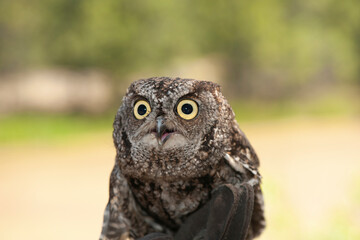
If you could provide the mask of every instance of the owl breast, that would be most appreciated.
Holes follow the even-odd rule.
[[[155,181],[145,181],[134,178],[129,178],[128,181],[133,194],[135,198],[145,212],[159,221],[170,229],[175,230],[183,223],[187,216],[201,207],[210,199],[212,190],[225,183],[229,183],[236,185],[242,182],[241,176],[232,170],[228,165],[221,161],[216,171],[209,171],[209,174],[201,177],[175,181],[165,181],[161,180]]]
[[[164,182],[160,181],[156,182],[150,181],[146,182],[142,182],[138,179],[132,178],[128,180],[129,183],[134,196],[137,201],[146,212],[153,217],[161,222],[172,230],[176,230],[188,214],[193,212],[205,203],[210,198],[210,194],[213,187],[213,178],[208,175],[203,177],[189,180],[188,181]]]

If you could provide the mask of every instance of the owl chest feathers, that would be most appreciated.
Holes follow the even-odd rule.
[[[218,186],[225,183],[240,183],[241,179],[240,175],[236,174],[231,168],[224,164],[217,169],[212,171],[204,176],[190,179],[173,181],[165,181],[161,180],[155,181],[146,181],[135,178],[128,178],[129,186],[137,202],[145,212],[168,227],[170,230],[176,230],[189,214],[195,211],[208,201],[211,196],[212,190]]]

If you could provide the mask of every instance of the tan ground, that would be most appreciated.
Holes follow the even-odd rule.
[[[359,198],[354,206],[351,195],[354,191],[354,184],[360,180],[360,121],[345,119],[317,120],[295,119],[260,123],[242,124],[242,128],[256,149],[261,159],[261,170],[263,177],[268,224],[268,228],[260,239],[302,239],[315,233],[335,229],[328,229],[331,218],[338,210],[351,211],[346,222],[340,223],[340,237],[330,239],[348,239],[351,234],[346,231],[356,231],[350,226],[360,227],[360,207]],[[114,152],[110,132],[86,136],[82,139],[72,140],[61,144],[31,143],[14,146],[0,146],[0,239],[97,239],[100,232],[103,211],[108,197],[108,179],[114,160]]]

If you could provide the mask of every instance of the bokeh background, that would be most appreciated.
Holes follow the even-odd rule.
[[[360,239],[360,3],[355,0],[316,0],[195,1],[83,0],[0,0],[0,239],[97,239],[100,232],[103,211],[108,197],[108,180],[115,156],[111,135],[113,118],[128,84],[136,79],[157,76],[168,76],[217,81],[232,104],[241,128],[245,132],[260,156],[268,226],[260,239]]]

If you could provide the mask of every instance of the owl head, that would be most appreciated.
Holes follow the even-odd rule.
[[[138,177],[144,179],[182,179],[203,176],[217,166],[224,152],[231,150],[231,129],[234,119],[234,113],[221,93],[219,85],[211,82],[186,79],[161,77],[157,78],[143,79],[136,81],[130,85],[115,118],[113,135],[115,145],[117,149],[117,163],[125,176]]]

